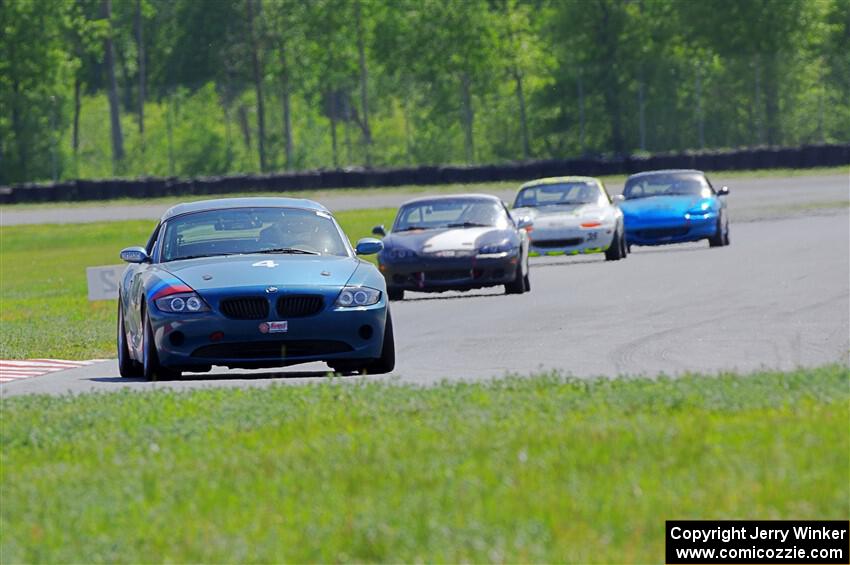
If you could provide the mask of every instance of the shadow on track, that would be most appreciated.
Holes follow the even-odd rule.
[[[691,252],[709,251],[713,249],[703,242],[687,242],[689,243],[677,244],[673,244],[654,246],[634,246],[631,254],[660,253]]]
[[[577,265],[602,263],[605,259],[593,258],[558,257],[548,257],[543,260],[533,260],[529,263],[531,268],[546,267],[570,266]]]
[[[506,296],[503,292],[498,293],[492,293],[482,294],[478,293],[472,294],[468,293],[454,294],[446,296],[441,293],[426,294],[425,296],[419,296],[412,298],[405,298],[401,301],[394,301],[393,304],[405,303],[424,302],[439,300],[447,300],[466,299],[499,297]]]
[[[283,379],[310,378],[327,378],[331,376],[338,377],[342,375],[334,375],[330,370],[324,371],[308,371],[286,372],[277,371],[269,372],[248,372],[236,370],[223,373],[189,373],[175,379],[162,379],[155,381],[160,383],[194,381],[203,381],[242,380]],[[93,377],[85,380],[103,383],[143,383],[150,382],[142,378],[100,377]]]

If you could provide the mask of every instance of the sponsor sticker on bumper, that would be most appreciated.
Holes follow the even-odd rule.
[[[272,321],[270,322],[264,322],[259,325],[259,331],[262,333],[286,333],[288,330],[288,321]]]

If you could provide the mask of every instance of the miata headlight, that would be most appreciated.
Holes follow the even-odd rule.
[[[384,257],[389,260],[400,260],[411,259],[416,256],[415,252],[409,249],[399,248],[393,248],[385,251],[383,254]]]
[[[484,245],[479,248],[478,253],[480,255],[488,255],[505,253],[509,253],[515,251],[510,242],[504,242],[499,244],[494,244]]]
[[[702,214],[706,214],[711,212],[711,204],[708,202],[701,202],[700,204],[692,209],[688,210],[688,213],[694,215]]]
[[[367,287],[345,286],[336,301],[336,306],[343,308],[352,308],[368,306],[376,304],[381,299],[381,291]]]
[[[700,206],[690,210],[685,213],[684,217],[686,220],[695,219],[704,219],[710,216],[713,212],[709,203],[704,201]]]
[[[173,294],[155,300],[156,307],[161,311],[169,313],[194,313],[207,311],[210,309],[203,300],[194,292],[188,292]]]

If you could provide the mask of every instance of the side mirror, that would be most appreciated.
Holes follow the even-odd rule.
[[[533,222],[531,218],[525,216],[517,219],[516,224],[518,229],[526,229],[532,226]]]
[[[128,247],[120,251],[120,258],[124,261],[130,263],[142,263],[149,262],[150,259],[145,248],[138,246]]]
[[[612,203],[616,205],[617,205],[625,200],[625,198],[623,194],[617,194],[612,197]]]
[[[729,188],[726,186],[722,186],[717,192],[718,196],[725,196],[729,194],[730,192]]]
[[[358,241],[356,247],[356,253],[359,255],[370,255],[378,253],[382,250],[384,246],[382,241],[372,238],[363,238]]]
[[[386,236],[386,232],[384,227],[383,225],[379,225],[374,227],[373,226],[372,233],[374,235],[382,236]]]

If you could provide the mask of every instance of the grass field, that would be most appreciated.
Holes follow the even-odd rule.
[[[407,193],[413,195],[420,193],[487,192],[516,190],[522,181],[501,181],[497,182],[458,184],[428,185],[407,185],[396,187],[370,188],[347,188],[327,190],[313,190],[293,192],[261,192],[224,194],[212,196],[216,198],[254,196],[288,196],[312,199],[322,201],[329,196],[350,195],[360,195],[365,196],[392,193]],[[0,210],[15,210],[64,207],[103,206],[120,206],[144,204],[159,204],[164,206],[189,200],[202,199],[203,195],[186,195],[155,198],[123,198],[101,201],[63,202],[59,203],[30,203],[0,206]],[[714,184],[725,179],[779,178],[841,174],[847,174],[848,167],[832,167],[830,168],[795,169],[772,169],[768,170],[707,172]],[[606,185],[620,185],[624,183],[627,175],[600,176]]]
[[[144,245],[155,225],[150,220],[66,225],[37,225],[0,227],[0,359],[33,358],[85,359],[115,356],[114,346],[116,315],[116,301],[88,302],[85,266],[120,264],[118,254],[121,248],[131,245]],[[390,224],[396,211],[390,208],[342,212],[335,215],[352,241],[369,235],[374,224]]]
[[[236,390],[157,391],[56,397],[28,396],[2,400],[0,550],[1,562],[320,562],[343,561],[426,562],[663,562],[664,519],[846,519],[850,510],[849,444],[850,382],[846,366],[738,376],[576,381],[553,376],[421,388],[335,380],[316,385]]]

